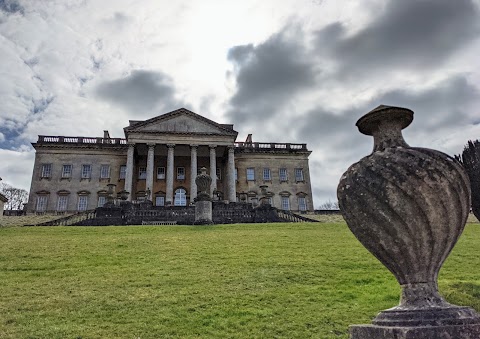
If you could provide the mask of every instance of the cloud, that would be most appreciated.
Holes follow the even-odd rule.
[[[236,87],[236,91],[229,101],[230,108],[226,115],[235,122],[240,122],[244,123],[249,121],[264,122],[274,118],[279,115],[282,106],[297,93],[315,84],[316,73],[313,62],[308,58],[302,45],[303,33],[298,27],[287,26],[280,32],[273,35],[265,41],[257,45],[250,44],[232,47],[228,53],[228,60],[232,62],[234,66],[233,73]]]
[[[96,90],[96,94],[101,98],[126,109],[131,114],[143,114],[148,113],[151,115],[154,110],[161,112],[167,112],[182,106],[181,102],[175,98],[176,90],[171,78],[162,72],[139,70],[134,70],[127,77],[105,82],[99,85]]]
[[[32,170],[35,156],[33,152],[25,151],[16,151],[0,149],[0,166],[0,176],[4,182],[16,187],[28,190],[30,190],[29,184],[30,184],[32,174]]]
[[[457,75],[432,86],[418,90],[408,89],[395,89],[384,92],[380,92],[369,100],[358,105],[352,104],[346,109],[336,112],[326,110],[320,106],[312,109],[303,116],[297,130],[298,138],[305,138],[312,144],[324,146],[328,149],[337,149],[331,156],[343,158],[343,151],[337,147],[333,147],[334,144],[341,143],[349,146],[343,148],[349,153],[358,146],[363,148],[361,140],[366,140],[364,136],[358,133],[355,124],[359,118],[380,104],[394,106],[407,107],[415,112],[413,124],[406,130],[416,142],[421,141],[425,135],[442,132],[442,130],[474,124],[475,118],[471,113],[471,107],[477,107],[480,103],[480,91],[465,76]]]
[[[15,14],[17,13],[24,14],[24,8],[17,2],[19,1],[11,0],[0,0],[0,11],[2,11],[8,14]]]
[[[472,0],[420,0],[391,1],[387,2],[375,19],[356,32],[350,32],[342,22],[336,22],[325,27],[316,33],[317,52],[332,58],[338,62],[337,75],[344,77],[367,74],[382,71],[395,71],[395,67],[424,71],[429,70],[442,64],[473,39],[477,39],[480,32],[480,18],[478,6]]]

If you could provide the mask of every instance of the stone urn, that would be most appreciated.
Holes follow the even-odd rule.
[[[212,180],[210,176],[206,174],[206,168],[202,166],[201,170],[201,174],[196,177],[195,181],[197,188],[198,193],[195,199],[195,219],[194,224],[199,225],[208,225],[213,224],[212,217],[212,200],[209,193]]]
[[[210,176],[206,173],[208,171],[207,170],[204,166],[200,169],[201,173],[196,177],[195,182],[197,186],[197,191],[198,193],[196,199],[195,197],[195,201],[198,201],[211,200],[210,194],[209,193],[212,180]]]
[[[402,289],[399,305],[379,313],[373,321],[373,325],[384,326],[443,326],[473,324],[480,324],[480,319],[472,308],[451,305],[438,292],[437,279],[439,270],[463,231],[470,208],[470,189],[468,177],[461,164],[453,158],[438,151],[424,148],[410,147],[403,138],[401,131],[413,122],[413,110],[382,105],[360,118],[356,125],[361,133],[373,136],[374,142],[373,152],[350,167],[341,178],[337,192],[340,209],[350,229],[359,241],[392,272]]]

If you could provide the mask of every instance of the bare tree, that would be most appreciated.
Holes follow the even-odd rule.
[[[330,199],[329,200],[323,203],[318,206],[318,209],[323,210],[337,210],[339,209],[339,205],[337,201],[332,202]]]
[[[5,210],[23,210],[23,204],[28,201],[28,192],[23,189],[14,187],[6,183],[2,182],[0,184],[0,192],[9,200],[5,205]]]

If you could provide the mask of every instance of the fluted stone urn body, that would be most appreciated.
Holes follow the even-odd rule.
[[[198,193],[196,198],[195,201],[211,201],[211,198],[209,193],[212,180],[212,178],[206,173],[206,169],[207,168],[203,167],[200,169],[201,173],[195,178],[195,182],[197,186],[197,191]]]
[[[480,323],[480,319],[472,308],[451,305],[438,293],[437,280],[439,270],[464,229],[470,206],[470,189],[468,177],[460,163],[448,155],[431,149],[411,147],[403,139],[401,131],[413,121],[413,111],[404,108],[385,106],[379,106],[356,122],[360,132],[374,137],[374,148],[372,153],[351,166],[341,178],[337,192],[340,209],[350,229],[361,243],[394,274],[402,288],[400,305],[382,312],[374,319],[373,324],[381,326],[436,326],[473,324]]]

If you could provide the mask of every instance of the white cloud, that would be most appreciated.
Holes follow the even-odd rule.
[[[0,149],[0,176],[3,180],[5,182],[15,187],[30,190],[30,185],[34,160],[34,154],[30,151],[15,151]]]

